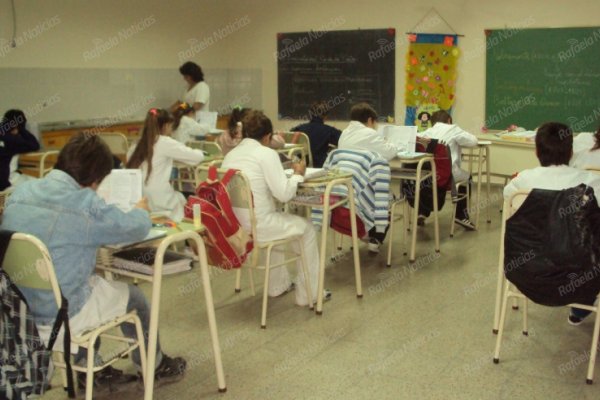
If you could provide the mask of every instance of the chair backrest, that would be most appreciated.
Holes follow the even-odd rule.
[[[129,148],[129,143],[127,137],[123,134],[119,132],[102,132],[97,135],[105,141],[109,148],[111,152],[119,158],[122,162],[126,162],[126,159]]]
[[[246,229],[250,228],[252,237],[256,238],[256,219],[254,211],[252,194],[249,181],[245,175],[239,170],[232,178],[227,186],[227,191],[229,195],[232,207],[236,209],[240,209],[247,210],[250,224],[250,227],[245,227]],[[208,171],[210,167],[209,165],[201,165],[196,168],[196,179],[198,183],[208,179]],[[217,168],[217,175],[219,180],[223,178],[228,169]]]
[[[186,142],[186,145],[190,147],[195,149],[199,149],[204,151],[210,156],[222,156],[223,154],[222,150],[219,144],[215,142],[201,141],[193,140]]]
[[[507,219],[516,213],[516,212],[525,201],[531,190],[519,190],[512,195],[506,202],[505,205],[508,205],[508,209],[505,218]]]
[[[596,174],[600,174],[600,166],[588,166],[584,168],[586,169],[585,170],[592,172]]]
[[[298,131],[299,132],[284,132],[283,134],[286,143],[298,144],[303,146],[308,158],[307,162],[307,166],[313,167],[313,160],[309,137],[306,133]]]
[[[53,264],[49,253],[45,245],[38,239],[32,235],[21,233],[14,233],[12,237],[6,252],[2,267],[17,286],[34,289],[49,290],[53,292],[58,308],[61,306],[61,291],[55,273]]]

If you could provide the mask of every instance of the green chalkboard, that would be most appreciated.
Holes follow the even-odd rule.
[[[588,131],[595,131],[600,124],[600,27],[586,28],[510,29],[486,30],[486,126],[491,129],[504,129],[513,123],[531,130],[546,121],[559,121],[569,124],[575,132]]]

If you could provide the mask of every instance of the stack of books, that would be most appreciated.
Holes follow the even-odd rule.
[[[144,274],[151,275],[154,273],[154,264],[157,249],[154,247],[136,247],[114,253],[114,267]],[[191,268],[192,259],[181,254],[170,251],[166,251],[163,260],[162,274],[167,275],[190,270]]]

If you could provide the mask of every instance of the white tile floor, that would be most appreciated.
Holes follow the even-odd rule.
[[[385,268],[385,253],[372,257],[361,247],[364,297],[361,301],[355,296],[351,257],[344,257],[327,270],[325,286],[333,290],[333,301],[326,303],[322,317],[295,306],[291,295],[269,301],[268,329],[259,330],[260,296],[251,298],[248,289],[236,296],[233,292],[233,274],[219,272],[212,280],[228,391],[218,395],[201,288],[182,295],[180,289],[198,276],[194,272],[165,279],[161,312],[160,332],[163,347],[168,354],[184,356],[188,361],[188,371],[182,381],[155,389],[155,399],[168,400],[199,399],[483,399],[600,399],[600,370],[596,374],[596,384],[585,385],[587,360],[580,361],[589,349],[592,330],[591,320],[576,328],[566,324],[567,309],[531,305],[530,310],[530,337],[520,334],[520,319],[516,311],[509,314],[500,365],[493,365],[492,359],[495,337],[491,331],[492,326],[500,225],[498,205],[493,203],[491,224],[483,224],[479,232],[466,232],[458,226],[455,238],[449,238],[450,206],[441,213],[441,253],[438,258],[433,252],[433,232],[431,223],[420,229],[417,256],[422,262],[410,270],[400,242],[396,243],[392,269]],[[133,388],[100,398],[139,399],[143,394]],[[45,395],[49,399],[67,398],[62,389],[56,388]],[[119,366],[131,368],[125,359]]]

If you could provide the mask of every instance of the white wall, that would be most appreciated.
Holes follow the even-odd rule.
[[[277,68],[275,56],[277,32],[305,31],[315,29],[341,17],[346,21],[335,29],[396,27],[398,43],[396,53],[396,118],[403,122],[404,108],[404,61],[407,47],[404,32],[411,29],[433,6],[458,33],[466,35],[459,42],[463,56],[459,61],[459,76],[454,120],[473,131],[478,131],[484,120],[485,72],[484,29],[512,27],[526,24],[534,27],[596,26],[600,24],[600,0],[551,1],[547,0],[469,0],[453,1],[431,0],[419,2],[400,0],[361,1],[357,0],[335,1],[311,0],[235,0],[207,1],[180,0],[170,2],[155,0],[138,1],[116,0],[67,0],[57,1],[16,0],[19,35],[55,16],[61,21],[55,26],[28,40],[20,48],[8,50],[0,42],[0,68],[38,67],[43,68],[171,68],[175,71],[181,63],[178,54],[190,48],[190,39],[207,46],[191,58],[207,70],[221,68],[257,69],[262,71],[262,106],[270,117],[277,116]],[[84,58],[100,39],[104,43],[124,29],[146,18],[156,20],[140,32],[118,41],[117,45],[88,60]],[[9,0],[0,0],[0,38],[9,39],[12,27]],[[423,31],[446,33],[450,30],[444,23],[428,17],[423,24]],[[215,39],[219,34],[224,36],[222,40]]]

